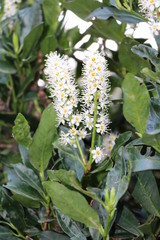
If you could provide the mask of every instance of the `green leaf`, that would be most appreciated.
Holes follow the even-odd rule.
[[[93,11],[87,18],[88,19],[93,19],[91,18],[95,17],[99,19],[106,20],[111,17],[113,17],[117,20],[121,21],[122,22],[131,23],[135,23],[144,22],[145,20],[142,16],[137,14],[134,12],[131,13],[126,11],[120,10],[114,7],[100,7]]]
[[[0,47],[0,55],[6,55],[4,56],[15,58],[15,55],[10,51],[5,50],[5,49]]]
[[[141,70],[144,68],[150,68],[150,65],[148,61],[143,59],[139,56],[135,55],[131,50],[131,47],[133,50],[133,46],[138,44],[139,43],[135,40],[130,38],[124,38],[119,47],[119,58],[120,62],[122,65],[124,67],[130,72],[134,74],[140,74]]]
[[[50,159],[52,155],[53,146],[52,145],[56,136],[57,136],[57,129],[56,131],[57,120],[56,113],[54,109],[53,104],[50,105],[44,110],[42,115],[41,120],[35,134],[34,133],[32,144],[31,144],[29,149],[30,155],[30,161],[33,166],[40,172],[45,170],[48,165]]]
[[[16,173],[20,179],[20,180],[24,182],[28,185],[35,189],[35,191],[38,191],[41,196],[44,197],[45,194],[42,187],[39,176],[35,173],[32,169],[28,168],[22,164],[20,163],[16,164],[15,163],[14,168]]]
[[[93,199],[94,199],[99,202],[102,203],[101,199],[99,199],[95,193],[87,191],[82,188],[81,184],[75,177],[74,171],[68,171],[64,169],[59,169],[61,170],[48,170],[47,172],[50,180],[53,181],[60,182],[65,185],[73,188],[79,191],[87,196],[88,196]]]
[[[0,239],[3,240],[17,240],[21,238],[14,237],[11,230],[9,228],[2,226],[0,226]]]
[[[155,134],[159,134],[160,132],[160,100],[155,98],[151,98],[150,113],[147,125],[146,132],[148,134],[154,135]]]
[[[24,230],[25,226],[24,217],[24,212],[22,206],[16,201],[10,197],[4,189],[0,188],[1,194],[1,203],[3,210],[4,212],[5,210],[5,214],[2,214],[4,219],[9,222],[10,222],[16,227],[20,230]]]
[[[157,67],[157,69],[159,69],[160,71],[160,61],[158,57],[157,58],[158,52],[158,51],[151,47],[147,46],[143,44],[138,44],[140,45],[133,46],[131,50],[134,53],[141,57],[149,59],[153,65]]]
[[[15,124],[15,125],[12,130],[14,138],[15,138],[18,143],[24,146],[29,146],[31,144],[32,140],[30,133],[30,126],[29,126],[27,121],[24,116],[20,113],[19,113],[16,118],[14,122]]]
[[[85,236],[81,231],[77,225],[76,222],[75,222],[66,215],[61,212],[60,210],[56,209],[55,210],[57,219],[60,226],[65,233],[70,237],[72,238],[70,239],[79,240],[86,240],[86,237]]]
[[[114,147],[113,148],[111,152],[111,158],[114,158],[116,155],[118,151],[121,146],[125,146],[123,145],[131,138],[132,134],[132,132],[128,131],[127,132],[120,134],[118,138],[116,138]]]
[[[98,20],[100,19],[96,19],[93,21],[93,25],[88,29],[86,33],[89,34],[91,34],[92,37],[100,37],[109,39],[113,39],[115,41],[119,43],[119,42],[123,40],[124,36],[124,30],[121,25],[118,24],[115,19],[112,19],[108,21]],[[114,32],[113,30],[114,28]]]
[[[64,169],[60,169],[58,170],[48,170],[47,173],[49,177],[50,180],[53,181],[59,181],[64,184],[68,186],[75,187],[73,188],[77,189],[81,188],[81,183],[75,178],[75,174],[74,171],[68,171]]]
[[[147,68],[143,68],[141,72],[148,78],[154,81],[155,82],[160,83],[160,79],[159,81],[160,76],[160,72],[154,72],[151,70]]]
[[[33,201],[37,201],[45,203],[44,202],[44,198],[40,195],[38,191],[37,191],[29,185],[24,182],[20,181],[12,183],[9,182],[6,186],[5,184],[5,188],[9,189],[9,190],[15,194],[20,195],[32,200]]]
[[[40,208],[40,206],[41,202],[38,200],[34,200],[30,198],[20,194],[17,194],[13,192],[12,191],[13,195],[14,196],[12,196],[14,200],[18,201],[23,206],[31,208]]]
[[[142,137],[142,141],[145,142],[143,143],[149,146],[152,146],[156,151],[160,153],[160,134],[150,134],[144,133]]]
[[[119,152],[120,153],[116,155],[115,164],[114,168],[109,172],[107,176],[107,180],[106,184],[109,189],[112,189],[110,188],[114,187],[116,192],[116,197],[117,201],[124,195],[128,188],[130,182],[132,170],[131,167],[131,163],[129,160],[127,164],[125,161],[124,151],[122,147]]]
[[[128,209],[125,207],[123,207],[123,210],[118,221],[118,225],[122,228],[136,236],[143,236],[143,233],[138,229],[139,223],[137,219],[133,213]]]
[[[44,231],[46,232],[42,232],[41,235],[38,236],[38,239],[41,240],[54,240],[52,239],[57,240],[69,240],[70,238],[64,235],[60,234],[50,231]]]
[[[55,141],[53,145],[54,147],[55,148],[59,150],[62,154],[60,154],[64,157],[68,157],[72,159],[73,161],[78,160],[76,161],[81,161],[79,156],[75,148],[74,148],[69,145],[62,145],[58,139],[57,141]]]
[[[135,186],[133,190],[132,195],[136,201],[138,203],[148,212],[154,216],[160,217],[160,206],[159,201],[160,203],[160,198],[158,188],[154,177],[151,171],[146,171],[148,172],[142,172],[137,174],[136,177],[136,181],[137,179]]]
[[[112,168],[112,161],[110,159],[106,159],[95,168],[97,169],[95,169],[89,173],[93,174],[98,173],[103,171],[107,172],[108,171]]]
[[[51,30],[52,28],[55,32],[58,24],[58,18],[60,13],[60,9],[59,2],[58,0],[43,0],[42,3],[43,12],[44,12],[45,23],[46,23],[50,26]]]
[[[141,147],[136,147],[136,148],[131,147],[126,149],[125,157],[131,161],[132,161],[132,171],[135,172],[150,170],[153,170],[160,169],[160,154],[156,153],[155,154],[154,156],[150,156],[150,151],[148,154],[148,152],[144,155],[141,154]]]
[[[84,20],[92,11],[101,6],[103,5],[99,2],[95,0],[80,0],[82,1],[76,0],[72,0],[74,1],[66,2],[62,3],[62,6],[68,10],[70,10],[76,14],[76,15]]]
[[[63,163],[66,169],[69,170],[71,169],[75,171],[76,175],[76,177],[80,180],[82,179],[84,172],[84,168],[80,162],[83,161],[80,158],[78,151],[73,147],[68,144],[69,145],[62,145],[58,138],[58,140],[54,142],[53,146],[58,149],[59,156],[62,158],[63,158]]]
[[[27,167],[32,168],[32,166],[29,160],[29,152],[28,148],[20,145],[18,145],[19,150],[23,164]]]
[[[26,36],[24,40],[23,51],[22,58],[24,59],[28,58],[32,51],[33,50],[34,50],[38,43],[43,31],[43,23],[41,23],[41,24],[33,28],[30,33]]]
[[[17,71],[13,64],[10,63],[6,61],[0,60],[0,73],[9,74],[15,74]]]
[[[24,42],[25,37],[30,33],[32,29],[42,23],[42,10],[41,3],[36,1],[35,0],[31,7],[26,7],[19,10],[18,15],[20,19],[21,25],[23,26],[21,30],[21,34],[19,36],[21,44],[25,43]]]
[[[51,182],[47,181],[49,182],[44,182],[43,185],[45,188],[47,192],[52,199],[53,202],[56,206],[58,208],[65,214],[72,218],[76,221],[83,223],[87,226],[92,228],[99,229],[100,227],[99,218],[97,214],[90,206],[84,197],[79,193],[75,191],[69,190],[68,188],[57,182]]]
[[[4,73],[0,73],[0,84],[6,84],[4,85],[8,84],[9,80],[9,76],[8,75]]]
[[[55,36],[56,35],[49,35],[45,37],[41,42],[41,48],[42,54],[45,54],[43,55],[50,53],[50,51],[55,51],[55,50],[57,46],[57,40]]]
[[[128,73],[125,78],[122,84],[122,88],[124,96],[124,100],[123,111],[126,120],[134,126],[138,132],[143,133],[145,132],[147,126],[148,116],[149,118],[150,99],[149,94],[146,87],[144,83],[140,83],[139,80],[136,79],[133,74],[129,73]]]

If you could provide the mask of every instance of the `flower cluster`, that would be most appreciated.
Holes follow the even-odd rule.
[[[21,3],[21,0],[4,0],[4,13],[2,19],[2,20],[6,20],[4,19],[11,17],[16,14],[17,10],[17,6],[18,6],[17,4]]]
[[[143,12],[145,16],[145,17],[149,19],[149,21],[152,31],[155,35],[159,35],[160,33],[160,1],[158,0],[139,0],[139,5],[142,13]]]
[[[109,97],[108,99],[109,93],[108,95],[109,89],[109,84],[108,79],[109,73],[107,69],[106,59],[99,53],[97,52],[87,56],[84,62],[83,75],[84,75],[83,80],[83,85],[84,89],[83,94],[83,105],[84,117],[85,125],[90,131],[93,128],[95,111],[96,111],[96,129],[97,133],[104,134],[108,129],[109,120],[107,111],[108,113]]]
[[[49,85],[51,96],[53,99],[58,118],[58,122],[68,127],[67,132],[61,132],[61,142],[66,145],[67,144],[74,145],[72,146],[77,147],[77,141],[84,138],[92,131],[102,134],[106,133],[108,129],[109,120],[108,115],[108,107],[109,101],[108,94],[109,88],[108,75],[109,75],[105,58],[101,54],[97,52],[86,57],[84,64],[83,70],[82,91],[82,99],[78,96],[79,94],[78,89],[75,83],[74,76],[73,72],[71,71],[68,63],[68,59],[64,56],[60,57],[56,52],[54,53],[50,53],[47,57],[44,72],[47,78]],[[91,151],[92,156],[93,154],[93,160],[97,163],[101,161],[103,157],[102,151],[100,147],[96,147],[95,150],[92,146]]]
[[[78,92],[77,87],[74,81],[74,78],[73,73],[70,69],[67,59],[63,56],[61,57],[56,52],[54,53],[50,53],[47,57],[44,72],[48,79],[51,96],[53,98],[56,112],[57,112],[58,120],[59,124],[67,125],[71,128],[70,129],[66,135],[63,131],[61,134],[61,139],[64,144],[70,143],[68,144],[74,145],[75,143],[75,136],[80,134],[82,135],[80,131],[78,134],[77,128],[80,124],[82,120],[82,118],[81,114],[77,113],[77,107],[79,99],[78,98]]]

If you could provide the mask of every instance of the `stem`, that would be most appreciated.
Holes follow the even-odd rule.
[[[90,156],[86,170],[87,171],[85,172],[90,171],[91,166],[93,157],[92,151],[94,148],[95,143],[96,131],[97,114],[97,92],[95,93],[94,102],[94,121],[92,135],[92,139],[90,152]]]
[[[110,228],[109,230],[110,224],[110,223],[112,219],[109,213],[108,214],[107,221],[105,230],[104,231],[104,235],[103,240],[109,240],[109,232]]]
[[[17,234],[12,232],[13,235],[17,237],[19,237],[26,240],[26,239],[15,226],[11,223],[7,224],[14,230],[18,233]]]
[[[14,87],[13,80],[11,75],[9,75],[10,83],[12,92],[13,102],[14,103],[13,106],[15,113],[17,110],[17,100]]]
[[[47,218],[48,218],[50,213],[50,209],[46,209],[46,222],[45,222],[43,227],[43,231],[46,231],[47,227]]]
[[[86,160],[83,153],[82,149],[79,142],[78,136],[76,134],[76,143],[80,154],[83,162],[83,165],[86,166]]]

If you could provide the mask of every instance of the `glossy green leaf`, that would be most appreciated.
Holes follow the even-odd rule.
[[[146,171],[148,172],[142,172],[137,174],[136,177],[136,181],[137,179],[135,186],[133,190],[132,195],[136,201],[138,203],[148,212],[154,216],[156,216],[160,217],[160,206],[159,201],[160,203],[160,197],[156,181],[151,171]]]
[[[1,188],[0,190],[1,192],[1,197],[0,201],[3,209],[4,212],[5,210],[5,215],[4,213],[3,217],[6,221],[10,222],[16,227],[20,230],[24,230],[25,226],[24,216],[24,212],[22,206],[16,201],[9,196],[5,190]]]
[[[159,69],[160,71],[160,64],[158,56],[157,58],[158,52],[158,51],[151,47],[147,46],[143,44],[138,44],[140,45],[133,46],[131,50],[134,53],[141,57],[149,59],[153,65],[157,67],[157,69]]]
[[[74,161],[76,161],[74,160],[80,161],[80,158],[75,148],[71,147],[70,145],[66,145],[66,146],[61,144],[59,140],[55,141],[53,145],[55,149],[56,148],[62,153],[61,155],[65,157],[68,157]]]
[[[113,17],[117,20],[121,21],[122,22],[131,23],[135,23],[144,22],[145,20],[142,16],[137,14],[134,12],[131,13],[126,11],[120,10],[114,7],[101,7],[95,10],[89,15],[87,19],[93,19],[91,18],[95,17],[99,19],[106,20],[111,17]]]
[[[46,168],[52,155],[53,146],[52,145],[57,134],[56,126],[57,124],[57,120],[56,113],[54,109],[53,104],[50,105],[45,109],[42,115],[41,120],[39,124],[38,128],[34,134],[32,144],[31,144],[29,149],[30,155],[30,161],[33,166],[39,171],[44,171]]]
[[[122,65],[124,67],[130,72],[134,74],[138,74],[139,75],[142,69],[148,67],[146,68],[150,68],[150,65],[148,61],[143,59],[139,56],[135,55],[131,50],[131,49],[133,46],[138,44],[139,43],[135,40],[127,37],[128,38],[124,38],[119,47],[119,58],[120,62]]]
[[[152,146],[156,151],[160,153],[160,134],[148,134],[144,133],[142,137],[142,141],[145,142],[143,143],[149,146]]]
[[[25,37],[31,32],[33,28],[41,24],[42,22],[42,10],[41,3],[38,1],[33,1],[35,2],[31,5],[33,6],[23,8],[19,10],[18,14],[20,19],[21,23],[23,26],[21,30],[21,34],[19,36],[21,44],[25,43],[24,42]]]
[[[150,99],[148,91],[144,83],[140,83],[140,81],[134,77],[134,75],[130,73],[128,73],[125,78],[122,85],[123,92],[124,96],[124,100],[123,111],[126,120],[134,126],[138,132],[143,133],[145,132],[149,115],[150,101]]]
[[[84,234],[83,234],[81,230],[73,220],[66,215],[61,212],[61,211],[57,209],[55,210],[56,212],[56,216],[59,224],[63,231],[70,237],[72,238],[70,239],[79,240],[86,240],[86,238]]]
[[[60,13],[60,9],[59,2],[58,0],[43,0],[42,3],[43,12],[44,12],[45,23],[50,26],[50,28],[54,30],[55,31],[57,27],[58,23],[58,18]]]
[[[132,132],[128,131],[127,132],[120,134],[118,138],[116,138],[114,147],[113,148],[111,152],[111,158],[114,158],[116,155],[118,151],[121,146],[125,146],[123,145],[131,138],[132,134]]]
[[[27,167],[32,168],[32,166],[29,160],[29,152],[28,148],[21,145],[18,145],[19,150],[23,164]]]
[[[150,152],[143,155],[141,153],[141,147],[131,147],[126,149],[125,157],[131,161],[132,161],[132,171],[135,172],[150,170],[156,170],[160,169],[160,154],[156,153],[155,154],[154,156],[150,156]]]
[[[42,188],[42,187],[39,176],[35,173],[32,169],[28,168],[22,164],[20,162],[19,164],[15,164],[14,167],[16,173],[20,179],[20,180],[24,182],[30,186],[36,190],[34,191],[38,191],[43,198],[45,194]]]
[[[81,183],[75,178],[75,174],[74,171],[68,171],[64,169],[60,169],[58,170],[48,170],[47,173],[49,177],[50,180],[53,181],[59,181],[64,184],[68,186],[75,187],[73,188],[77,189],[81,188]]]
[[[71,10],[73,12],[79,17],[83,19],[85,19],[92,11],[101,6],[103,5],[99,2],[95,0],[80,0],[82,1],[76,0],[74,0],[69,2],[65,2],[61,5],[68,10]]]
[[[135,216],[130,210],[125,207],[123,207],[123,210],[118,221],[118,225],[122,228],[136,236],[142,236],[143,238],[143,233],[138,229],[139,223],[139,222]]]
[[[14,192],[12,192],[13,194],[13,196],[12,196],[14,200],[18,201],[21,205],[28,208],[28,207],[31,208],[40,208],[41,202],[39,200],[35,200],[34,198],[34,200],[29,197],[25,196],[20,193],[21,194],[18,194]]]
[[[155,98],[151,98],[150,113],[148,120],[146,131],[147,134],[151,134],[151,135],[155,134],[159,134],[160,132],[160,100]]]
[[[58,138],[58,140],[54,142],[53,146],[58,149],[59,156],[63,159],[63,164],[67,170],[74,170],[76,174],[76,177],[80,180],[82,179],[84,172],[84,168],[80,162],[82,162],[82,161],[78,152],[76,149],[68,144],[69,145],[62,145]]]
[[[1,60],[0,61],[0,73],[9,74],[15,74],[17,71],[14,65],[15,64],[12,64],[8,62]]]
[[[38,191],[37,191],[29,185],[24,182],[20,181],[12,183],[9,182],[6,186],[5,184],[5,188],[9,189],[9,190],[15,194],[23,196],[34,201],[37,201],[45,203],[44,202],[44,198],[40,195]]]
[[[151,70],[147,68],[143,68],[145,69],[141,69],[143,70],[141,71],[145,76],[151,80],[153,80],[155,82],[160,83],[160,72],[154,72]]]
[[[132,170],[131,162],[129,160],[127,164],[125,161],[124,155],[123,157],[124,152],[123,148],[121,148],[119,154],[116,155],[115,164],[114,168],[109,172],[107,176],[107,180],[106,184],[109,189],[112,189],[110,188],[114,187],[116,192],[116,197],[117,201],[124,195],[128,188],[130,182]]]
[[[68,171],[64,169],[59,169],[61,170],[55,170],[57,171],[52,170],[48,170],[47,172],[50,180],[54,182],[59,182],[65,185],[73,188],[79,191],[85,195],[90,197],[90,198],[94,199],[99,202],[101,202],[101,201],[94,192],[84,190],[82,187],[80,182],[76,179],[74,171]]]
[[[57,40],[55,36],[56,35],[48,35],[50,36],[46,36],[41,42],[41,48],[42,54],[49,54],[52,50],[52,52],[55,51],[55,50],[57,46]]]
[[[69,240],[70,238],[64,235],[51,231],[47,231],[43,232],[40,234],[38,239],[41,240],[54,240],[52,239],[57,240]]]
[[[93,174],[98,173],[104,171],[105,171],[105,172],[110,170],[112,167],[112,161],[108,158],[106,159],[95,168],[97,169],[95,169],[89,173]]]
[[[30,133],[30,126],[29,126],[27,121],[24,116],[20,113],[19,113],[16,118],[14,122],[15,124],[15,125],[12,130],[14,138],[15,138],[18,143],[24,146],[29,146],[31,144],[32,140]]]
[[[25,59],[28,58],[32,51],[33,50],[34,50],[38,43],[43,31],[43,23],[41,23],[41,24],[33,28],[31,32],[26,36],[24,40],[23,52],[22,56],[24,60]]]
[[[49,195],[52,199],[53,202],[56,206],[58,208],[65,214],[76,221],[83,223],[87,226],[90,227],[97,229],[100,227],[99,218],[97,214],[90,206],[84,197],[78,192],[70,190],[68,188],[61,184],[57,182],[51,182],[47,181],[49,182],[44,182],[44,184],[43,185]]]

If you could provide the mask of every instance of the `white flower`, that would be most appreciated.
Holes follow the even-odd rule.
[[[84,129],[80,129],[79,132],[79,139],[84,139],[86,137],[87,133],[88,132]]]
[[[60,144],[63,145],[67,145],[69,142],[70,141],[69,137],[69,133],[64,133],[63,131],[61,132],[60,133]]]
[[[107,132],[108,130],[108,126],[110,122],[108,116],[107,112],[105,116],[102,112],[102,114],[100,114],[99,118],[97,120],[96,129],[97,133],[103,134]]]
[[[17,4],[21,3],[21,0],[4,0],[4,12],[2,18],[2,20],[6,20],[4,19],[9,18],[16,14],[18,9],[18,5]],[[13,26],[13,21],[11,21],[8,26],[10,27],[8,28],[12,28]]]
[[[96,149],[92,150],[93,159],[94,159],[96,163],[98,163],[102,161],[103,159],[103,153],[100,147],[96,147]]]
[[[102,113],[102,112],[106,115],[106,119],[104,123],[95,123],[99,125],[97,125],[97,132],[103,134],[107,129],[107,124],[109,123],[107,111],[108,111],[109,101],[109,95],[108,93],[110,88],[108,79],[109,73],[108,69],[107,68],[107,64],[105,58],[98,52],[94,52],[96,53],[89,53],[84,62],[83,73],[84,79],[83,77],[83,82],[82,86],[84,90],[83,91],[83,96],[82,98],[84,106],[83,105],[84,117],[86,126],[90,131],[93,127],[93,124],[94,114],[96,110],[97,120]],[[95,98],[97,98],[96,108],[95,106]]]
[[[74,77],[72,71],[70,70],[67,58],[64,56],[60,57],[60,55],[56,53],[58,52],[53,53],[51,52],[47,57],[45,65],[44,72],[49,83],[50,92],[54,102],[56,112],[57,112],[59,123],[60,124],[70,123],[71,119],[71,117],[74,113],[74,108],[77,107],[78,101],[78,92],[74,81]]]
[[[82,115],[80,114],[75,114],[77,115],[72,115],[72,118],[71,123],[78,127],[80,124],[82,120]]]
[[[117,134],[112,133],[109,135],[104,136],[103,143],[103,149],[104,155],[110,157],[112,148],[114,147],[116,138],[117,138]]]
[[[148,18],[149,22],[149,23],[151,27],[152,32],[156,35],[159,35],[160,33],[160,1],[158,0],[139,0],[139,4],[140,10],[143,14],[144,12],[145,17]]]
[[[74,127],[70,129],[69,132],[70,136],[74,136],[77,135],[77,131]]]
[[[89,128],[87,129],[92,130],[93,126],[94,119],[93,118],[89,118],[89,117],[85,119],[86,128]]]

